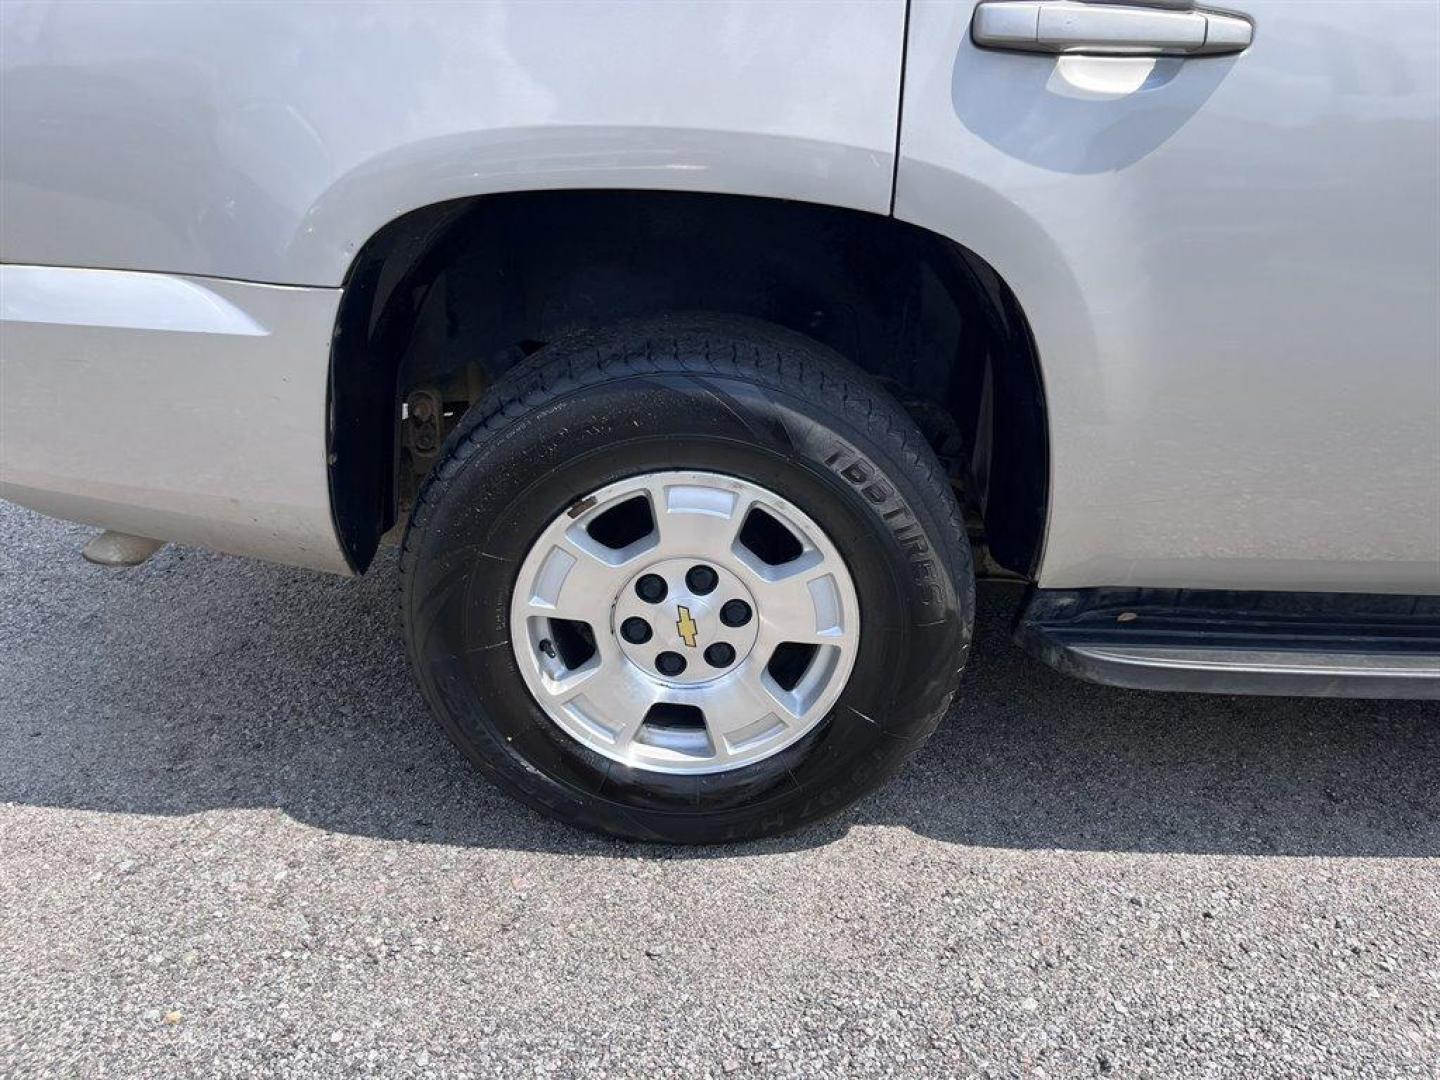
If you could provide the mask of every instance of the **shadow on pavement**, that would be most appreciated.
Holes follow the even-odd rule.
[[[977,647],[958,708],[897,783],[837,820],[791,837],[737,849],[666,849],[610,842],[547,822],[518,805],[475,775],[432,724],[406,669],[399,637],[394,558],[363,580],[347,581],[182,549],[168,549],[145,567],[121,575],[95,570],[63,551],[69,527],[55,525],[49,536],[0,558],[0,604],[5,676],[0,692],[0,800],[15,804],[168,815],[228,808],[271,808],[325,830],[399,840],[616,856],[711,857],[822,846],[857,825],[898,824],[941,842],[1012,849],[1395,857],[1440,855],[1440,708],[1424,703],[1211,697],[1122,691],[1074,682],[1019,653],[1007,637],[1019,590],[982,588]]]

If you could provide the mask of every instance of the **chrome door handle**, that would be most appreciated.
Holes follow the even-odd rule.
[[[972,40],[979,46],[1003,50],[1100,55],[1168,55],[1191,56],[1219,55],[1244,51],[1253,41],[1253,23],[1242,15],[1193,9],[1114,3],[1090,3],[1077,0],[984,0],[976,7],[971,26]]]

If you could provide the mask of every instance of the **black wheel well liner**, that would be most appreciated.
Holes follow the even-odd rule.
[[[364,571],[397,515],[401,403],[411,388],[468,368],[472,383],[493,380],[534,347],[563,333],[613,319],[681,310],[714,310],[764,319],[820,340],[883,380],[911,411],[952,471],[996,563],[1033,578],[1043,549],[1049,478],[1048,422],[1038,357],[1028,322],[1010,288],[982,258],[947,239],[890,217],[827,206],[745,196],[648,191],[568,190],[495,194],[440,203],[405,214],[386,225],[360,249],[346,278],[331,350],[327,439],[331,501],[337,532],[354,570]]]

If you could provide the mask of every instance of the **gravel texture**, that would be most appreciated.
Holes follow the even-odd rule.
[[[979,641],[960,707],[897,783],[840,820],[782,840],[732,849],[657,849],[581,835],[532,815],[475,777],[430,722],[402,660],[393,556],[365,579],[347,581],[170,546],[137,571],[88,567],[75,554],[90,532],[0,505],[0,1075],[500,1075],[1413,1076],[1440,1076],[1440,709],[1424,704],[1201,697],[1118,691],[1072,682],[1019,654],[1006,638],[1016,591],[983,589]]]

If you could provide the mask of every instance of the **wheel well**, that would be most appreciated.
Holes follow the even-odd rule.
[[[750,315],[814,337],[880,378],[915,417],[951,474],[973,525],[995,562],[1016,574],[1034,576],[1043,544],[1048,478],[1048,432],[1038,360],[1027,321],[1010,289],[980,257],[926,230],[874,214],[781,200],[691,193],[586,190],[500,194],[437,204],[395,219],[365,244],[346,279],[331,356],[329,450],[331,496],[337,529],[354,568],[363,571],[463,409],[524,356],[561,334],[625,317],[700,310]]]

